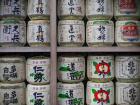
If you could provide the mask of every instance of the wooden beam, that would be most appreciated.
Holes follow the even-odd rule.
[[[49,105],[57,105],[57,76],[56,72],[57,64],[57,54],[56,50],[57,44],[56,32],[57,34],[56,29],[56,23],[57,25],[56,20],[56,16],[57,18],[56,13],[56,0],[50,0],[50,19],[51,31],[50,29],[51,33],[50,35],[51,37],[51,73],[50,84],[51,88],[50,93],[51,94],[50,98],[51,104]]]
[[[57,52],[110,52],[114,53],[117,52],[115,53],[120,52],[130,52],[128,53],[136,52],[140,52],[140,47],[96,47],[98,48],[92,47],[58,47],[57,50]]]

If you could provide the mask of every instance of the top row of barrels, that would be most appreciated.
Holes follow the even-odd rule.
[[[112,19],[113,15],[114,16],[116,20],[125,19],[139,19],[140,17],[140,0],[58,0],[57,12],[59,19],[77,19],[81,20],[82,19],[86,16],[89,20],[96,19]],[[22,20],[26,18],[27,14],[31,20],[42,19],[49,19],[50,15],[50,0],[28,0],[28,3],[27,2],[27,0],[1,0],[0,5],[0,19],[9,17],[12,18],[17,18]],[[27,8],[27,3],[28,5],[28,7]]]

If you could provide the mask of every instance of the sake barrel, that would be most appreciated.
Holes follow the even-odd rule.
[[[58,78],[60,81],[70,83],[79,82],[83,80],[84,80],[85,76],[85,58],[81,56],[61,56],[59,57],[58,58]]]
[[[86,41],[88,45],[88,46],[93,47],[91,46],[95,47],[108,46],[112,46],[114,42],[114,23],[112,21],[108,20],[91,20],[93,21],[89,21],[87,22],[86,35]]]
[[[49,19],[50,15],[50,0],[28,0],[28,15],[31,20],[35,20],[39,19],[44,20]]]
[[[88,56],[87,61],[87,76],[91,81],[98,82],[108,82],[112,80],[113,80],[114,76],[114,56]]]
[[[26,43],[26,25],[24,21],[16,19],[12,19],[8,18],[7,20],[7,18],[0,21],[0,28],[1,26],[0,31],[0,46],[5,47],[15,47],[24,46]]]
[[[40,47],[38,46],[49,46],[50,44],[50,22],[47,20],[31,20],[33,21],[29,21],[28,24],[27,36],[27,40],[28,44],[32,47],[36,46]]]
[[[26,105],[51,105],[50,102],[50,85],[33,85],[29,84],[27,85],[26,96]]]
[[[114,105],[114,87],[113,82],[103,83],[97,83],[89,81],[87,82],[86,95],[86,101],[87,105]]]
[[[1,0],[0,5],[0,15],[2,19],[3,17],[3,19],[8,17],[13,18],[24,20],[26,18],[27,12],[26,13],[27,9],[26,11],[27,0]]]
[[[58,6],[57,11],[58,9],[58,15],[60,19],[78,19],[76,20],[81,19],[82,20],[85,15],[85,0],[58,0]]]
[[[140,7],[139,9],[140,1],[138,0],[114,0],[114,14],[116,19],[121,20],[136,19],[140,18]]]
[[[0,81],[6,83],[12,83],[23,82],[25,79],[25,68],[26,70],[25,66],[26,64],[25,57],[21,56],[2,56],[4,57],[0,57]]]
[[[58,27],[58,43],[60,46],[71,47],[75,47],[82,46],[84,44],[85,40],[85,31],[84,22],[80,20],[61,20],[60,22],[59,20]]]
[[[57,85],[57,100],[58,98],[57,104],[60,105],[84,105],[84,87],[83,83],[79,82],[81,83],[67,84],[69,83],[60,83],[60,81]]]
[[[89,20],[98,19],[102,19],[105,20],[103,19],[107,20],[111,19],[113,16],[113,0],[86,0],[86,16]]]
[[[132,56],[117,56],[115,60],[115,66],[116,64],[115,69],[115,71],[116,77],[119,82],[136,82],[140,81],[140,70],[139,72],[140,66],[140,56],[134,56],[130,55]]]
[[[124,46],[122,47],[126,46],[125,47],[131,46],[129,47],[134,46],[140,46],[140,22],[136,20],[119,20],[121,21],[117,21],[116,24],[115,39],[116,42],[118,46]]]
[[[50,81],[50,58],[42,56],[34,56],[36,57],[29,58],[27,59],[26,68],[26,78],[29,83],[34,84],[48,84]]]
[[[20,83],[10,84],[0,83],[0,105],[26,105],[26,99],[25,96],[26,98],[25,90],[26,88],[25,83]]]
[[[116,104],[119,105],[140,105],[140,82],[132,83],[123,83],[117,82],[116,85]]]

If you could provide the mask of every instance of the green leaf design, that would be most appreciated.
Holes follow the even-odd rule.
[[[69,71],[71,70],[67,67],[60,67],[59,70],[62,71]]]
[[[108,92],[109,93],[110,93],[110,89],[106,91]]]
[[[110,72],[106,75],[110,76],[111,74],[111,72]]]
[[[93,95],[96,91],[95,89],[92,89],[92,90]]]
[[[73,72],[74,76],[74,77],[79,78],[83,77],[84,73],[84,71],[75,71],[77,72]]]
[[[94,98],[93,101],[96,102],[98,101]]]
[[[30,76],[33,77],[36,75],[33,73],[31,73]]]
[[[111,66],[111,62],[107,63],[110,65],[108,66]]]
[[[34,103],[34,99],[31,99],[30,102],[33,103]]]
[[[99,73],[95,70],[94,74],[98,74]]]
[[[58,97],[61,98],[70,98],[68,95],[64,94],[59,94]]]
[[[110,100],[108,100],[107,103],[110,103]]]
[[[99,63],[93,61],[93,65],[95,66]]]

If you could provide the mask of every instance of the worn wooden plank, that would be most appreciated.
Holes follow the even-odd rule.
[[[134,52],[140,52],[140,47],[96,47],[98,48],[92,47],[58,47],[57,50],[57,52],[113,52],[111,53],[118,52],[131,52],[129,53]]]
[[[20,53],[25,52],[50,52],[50,47],[0,47],[0,52],[3,53],[10,52],[8,53],[12,52],[16,52]]]
[[[57,88],[56,90],[57,82],[56,68],[57,66],[57,54],[56,49],[57,45],[56,42],[57,44],[56,31],[56,0],[50,0],[50,14],[51,12],[50,18],[51,32],[51,74],[50,78],[51,77],[50,79],[51,91],[50,90],[51,95],[50,97],[51,105],[57,105]]]

